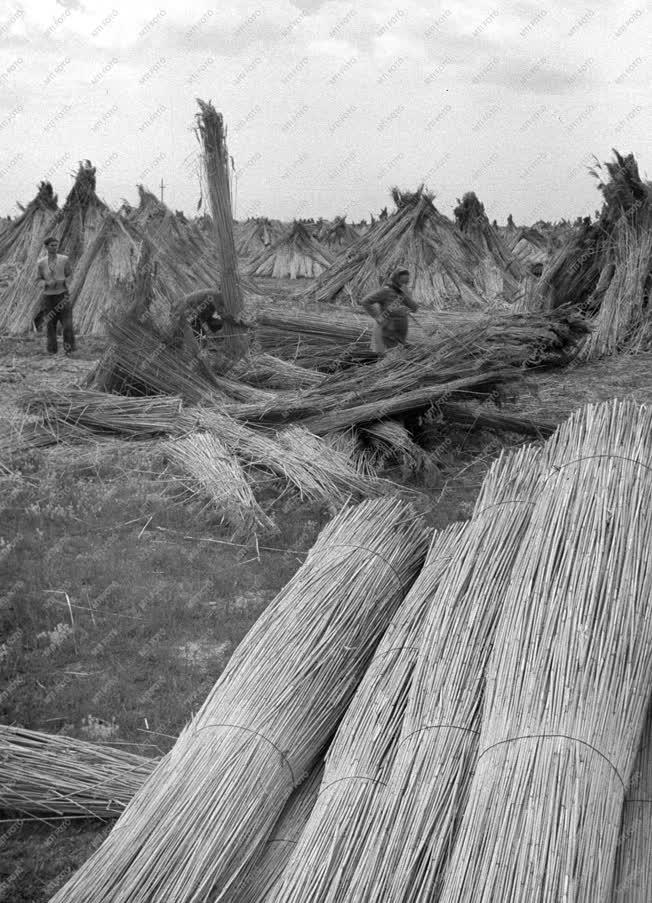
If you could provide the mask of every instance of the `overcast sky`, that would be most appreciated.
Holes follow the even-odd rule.
[[[436,205],[448,216],[462,192],[475,189],[491,218],[503,223],[510,211],[518,224],[588,214],[601,205],[595,182],[585,170],[593,158],[610,159],[612,147],[636,154],[642,174],[652,178],[650,12],[642,3],[570,2],[559,4],[476,2],[430,4],[407,0],[354,4],[340,0],[276,0],[272,6],[256,0],[213,5],[199,0],[163,4],[154,0],[33,0],[22,5],[0,0],[0,213],[13,214],[33,197],[38,180],[48,177],[63,200],[79,159],[88,158],[96,165],[98,194],[116,209],[124,198],[135,204],[140,181],[158,194],[162,178],[166,203],[193,216],[199,200],[198,145],[193,132],[196,98],[210,99],[224,115],[237,176],[236,216],[263,215],[282,218],[346,214],[357,221],[389,203],[389,186],[413,189],[422,181],[436,193]]]

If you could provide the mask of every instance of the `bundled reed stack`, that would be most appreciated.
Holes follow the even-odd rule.
[[[546,447],[546,473],[513,567],[488,667],[475,772],[440,898],[443,903],[538,900],[545,903],[567,899],[595,903],[610,900],[625,792],[632,775],[652,687],[652,623],[649,601],[652,590],[652,569],[649,552],[652,535],[652,411],[627,402],[614,401],[583,409],[562,425]]]
[[[241,227],[237,242],[237,253],[242,258],[252,258],[267,249],[282,237],[284,230],[281,224],[264,217],[260,217],[247,220]]]
[[[580,310],[591,319],[592,332],[582,351],[582,357],[590,359],[619,350],[635,351],[650,344],[652,337],[649,302],[652,285],[649,274],[652,266],[652,243],[649,236],[652,226],[652,187],[641,179],[634,155],[623,156],[614,150],[615,159],[594,171],[604,202],[599,216],[593,224],[588,217],[562,248],[553,257],[544,269],[536,299],[540,309],[554,309],[565,306]],[[603,170],[607,177],[602,180]]]
[[[74,266],[81,261],[84,254],[93,243],[101,228],[104,219],[109,211],[107,206],[96,194],[96,169],[89,160],[80,161],[73,186],[68,195],[64,205],[57,218],[57,227],[55,233],[59,240],[61,253],[67,254]]]
[[[23,213],[0,234],[0,331],[11,334],[19,334],[29,330],[40,300],[40,290],[37,285],[36,276],[37,260],[46,253],[43,242],[52,229],[58,207],[57,198],[50,183],[43,180],[39,185],[35,198],[28,204]]]
[[[78,334],[96,334],[105,332],[105,321],[107,317],[114,319],[124,316],[134,295],[138,262],[145,240],[134,227],[112,212],[107,211],[94,238],[90,243],[74,271],[69,295],[74,309],[75,328]]]
[[[421,644],[424,622],[432,593],[451,564],[461,543],[463,525],[455,524],[442,534],[435,535],[419,578],[392,620],[328,750],[324,775],[314,808],[272,897],[278,903],[305,901],[385,899],[375,894],[368,898],[352,896],[351,878],[366,859],[367,849],[373,842],[377,826],[374,815],[394,761],[415,665]],[[431,593],[422,591],[427,582]]]
[[[652,851],[651,847],[652,829],[652,704],[648,711],[644,730],[640,741],[638,753],[626,795],[621,826],[613,891],[611,899],[612,903],[647,903],[652,885]]]
[[[384,631],[413,582],[424,560],[428,533],[408,505],[394,500],[370,502],[342,512],[324,529],[298,573],[276,597],[238,647],[208,699],[172,749],[133,800],[106,841],[53,899],[57,903],[164,899],[170,903],[198,903],[210,896],[215,902],[227,900],[254,865],[290,795],[312,766],[342,717]]]
[[[433,195],[420,186],[416,192],[401,191],[394,187],[392,194],[397,210],[390,217],[378,219],[376,226],[348,248],[318,280],[315,286],[303,293],[302,298],[323,302],[342,301],[348,304],[358,302],[368,293],[378,288],[397,267],[407,267],[412,275],[411,292],[422,309],[465,309],[486,310],[488,303],[498,299],[485,295],[482,274],[483,256],[475,245],[455,228],[454,224],[439,212],[433,204]]]
[[[136,226],[140,232],[146,236],[154,249],[153,260],[157,266],[161,281],[170,287],[172,295],[177,298],[201,288],[218,286],[221,278],[219,261],[210,239],[210,232],[194,229],[186,222],[173,213],[164,203],[142,185],[138,185],[139,204],[129,217],[129,222]]]
[[[523,268],[510,252],[502,237],[490,223],[483,205],[473,191],[464,194],[453,211],[458,229],[475,244],[481,253],[482,261],[480,272],[483,283],[484,293],[487,297],[501,297],[506,301],[511,302],[518,299],[520,284],[526,274]]]
[[[343,216],[336,216],[333,222],[326,224],[322,234],[318,236],[320,241],[325,244],[334,252],[339,252],[355,243],[361,235],[354,226],[346,222],[346,215]]]
[[[332,256],[310,233],[303,223],[295,221],[288,233],[268,248],[258,254],[249,264],[247,272],[250,276],[294,279],[303,278],[313,278],[321,274],[332,262]]]
[[[224,351],[234,359],[241,357],[246,351],[247,345],[243,328],[237,324],[244,312],[243,300],[238,278],[238,263],[233,234],[233,221],[229,180],[229,157],[226,141],[226,131],[222,115],[218,113],[210,102],[206,103],[198,99],[200,113],[196,115],[197,135],[203,150],[203,163],[207,182],[222,277],[221,286],[225,311],[231,319],[224,322]]]
[[[63,736],[48,734],[0,724],[0,809],[27,818],[98,818],[106,820],[118,817],[156,765],[156,761],[117,749]]]

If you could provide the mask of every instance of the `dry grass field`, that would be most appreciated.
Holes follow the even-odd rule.
[[[145,755],[164,754],[220,674],[236,645],[271,599],[295,571],[330,514],[327,506],[307,505],[287,495],[276,508],[279,534],[236,545],[220,526],[173,496],[157,444],[113,440],[92,445],[29,450],[0,471],[0,637],[5,638],[0,648],[0,722],[107,743]],[[0,900],[15,903],[43,903],[101,842],[111,825],[87,821],[16,822],[0,824]],[[652,401],[652,354],[568,367],[565,371],[527,378],[508,410],[558,422],[574,409],[589,402],[630,395],[640,402]],[[394,471],[386,475],[412,496],[431,524],[441,526],[468,516],[485,471],[504,445],[522,441],[516,436],[500,438],[477,430],[447,435],[434,471],[426,477]],[[26,390],[68,386],[82,379],[101,354],[102,342],[82,338],[75,359],[46,356],[43,336],[0,339],[0,401],[4,423],[16,415],[16,398]]]

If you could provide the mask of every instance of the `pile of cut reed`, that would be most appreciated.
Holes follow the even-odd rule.
[[[424,450],[414,442],[408,430],[399,422],[392,419],[365,425],[360,431],[369,442],[371,447],[368,453],[367,460],[378,471],[392,463],[400,465],[407,470],[413,472],[427,471],[433,467],[433,461]]]
[[[196,403],[203,399],[217,400],[223,397],[217,380],[201,358],[197,348],[156,326],[148,314],[139,319],[131,316],[113,320],[107,320],[106,327],[109,344],[95,371],[90,374],[87,384],[91,386],[95,384],[103,389],[125,395],[172,395],[181,397],[186,403]]]
[[[297,365],[271,354],[259,353],[242,359],[231,371],[231,377],[252,386],[269,389],[302,389],[316,386],[324,379],[323,374]]]
[[[130,439],[149,439],[153,437],[178,434],[186,430],[182,414],[182,400],[172,396],[128,397],[86,389],[69,389],[64,391],[33,392],[22,396],[19,403],[28,414],[38,415],[44,432],[51,435],[54,442],[68,440],[73,436],[83,438],[118,435]]]
[[[344,449],[318,437],[299,426],[292,426],[274,433],[252,430],[242,423],[220,412],[208,409],[199,409],[195,422],[197,428],[208,430],[219,439],[246,469],[270,474],[296,489],[302,499],[339,504],[351,497],[375,495],[383,491],[383,487],[369,470],[362,473],[351,448]]]
[[[427,546],[427,531],[410,507],[396,500],[376,500],[342,512],[324,529],[299,571],[277,596],[238,647],[205,704],[128,807],[105,843],[53,899],[59,903],[164,899],[169,903],[197,903],[206,899],[225,901],[254,865],[292,791],[311,767],[342,717],[387,626],[422,566]]]
[[[273,532],[276,528],[274,521],[263,510],[255,498],[252,488],[237,460],[217,436],[206,432],[193,432],[186,436],[166,443],[163,450],[172,463],[180,481],[191,499],[198,501],[202,511],[209,510],[219,516],[221,523],[228,525],[235,531],[234,535],[243,537],[258,530]]]
[[[597,903],[610,899],[625,791],[632,773],[652,687],[652,620],[649,602],[652,591],[652,567],[649,552],[652,535],[652,410],[616,400],[576,412],[546,444],[547,471],[512,571],[488,667],[476,769],[440,899],[445,903],[536,900],[545,903],[567,899]]]
[[[156,761],[117,749],[59,735],[53,735],[12,726],[0,725],[0,810],[13,813],[23,818],[89,818],[112,819],[120,815],[128,803],[156,766]]]

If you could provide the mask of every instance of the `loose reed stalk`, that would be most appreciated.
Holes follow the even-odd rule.
[[[625,788],[630,779],[652,687],[652,620],[649,603],[652,588],[652,564],[649,553],[652,531],[652,410],[616,400],[576,412],[546,445],[547,472],[512,572],[488,670],[476,769],[440,900],[444,903],[535,900],[545,903],[563,900],[597,903],[610,899]]]
[[[428,534],[410,507],[396,500],[376,500],[342,512],[324,530],[297,574],[273,601],[238,647],[205,704],[127,809],[103,845],[53,899],[56,903],[98,900],[108,903],[136,903],[162,898],[168,903],[198,903],[207,899],[224,902],[252,868],[291,793],[310,769],[340,720],[389,622],[424,562]]]

